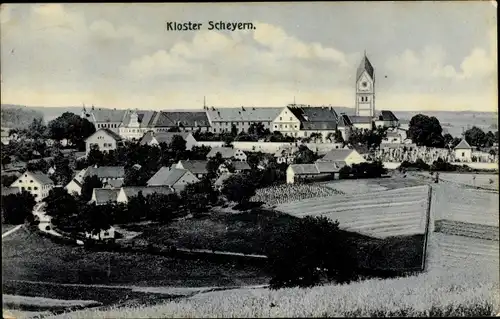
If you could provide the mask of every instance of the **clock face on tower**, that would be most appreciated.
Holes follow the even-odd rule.
[[[358,89],[361,91],[368,91],[370,90],[370,86],[371,86],[369,82],[367,80],[363,80],[361,81],[360,81],[358,85]]]

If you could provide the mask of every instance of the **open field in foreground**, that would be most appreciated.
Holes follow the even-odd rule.
[[[284,184],[280,185],[263,188],[257,190],[255,195],[251,199],[252,202],[262,202],[270,206],[272,206],[294,201],[316,197],[325,197],[333,195],[342,194],[338,190],[318,184]]]
[[[130,291],[118,291],[102,288],[89,289],[81,287],[52,287],[40,284],[23,284],[13,281],[17,280],[38,281],[57,283],[97,285],[149,286],[154,287],[167,286],[184,287],[229,286],[241,286],[268,283],[268,277],[258,268],[243,265],[228,263],[214,263],[202,260],[185,260],[146,254],[105,252],[89,251],[82,247],[68,246],[55,243],[49,239],[23,229],[2,240],[2,261],[3,293],[15,295],[36,296],[63,299],[76,299],[93,300],[105,302],[101,299],[111,298],[113,302],[125,297]]]
[[[464,185],[468,186],[479,187],[494,190],[499,190],[499,176],[496,174],[477,174],[455,173],[440,173],[439,178],[444,181],[451,182],[460,185]]]
[[[349,179],[329,181],[330,182],[319,182],[315,184],[335,189],[349,195],[361,194],[381,191],[395,189],[427,185],[429,182],[419,177],[417,177],[407,174],[407,178],[403,178],[403,174],[396,172],[390,177],[382,178],[365,179],[349,180]]]
[[[494,226],[499,227],[499,198],[498,193],[488,191],[464,188],[460,186],[447,183],[432,184],[433,193],[432,196],[431,215],[434,221],[444,219],[446,220]]]
[[[323,215],[333,220],[338,220],[341,228],[371,236],[384,238],[384,237],[425,233],[425,213],[427,205],[428,186],[418,186],[364,194],[350,195],[340,195],[321,198],[316,198],[293,202],[277,206],[277,210],[299,217]]]
[[[243,289],[200,294],[187,299],[167,303],[150,307],[132,307],[119,309],[113,308],[106,311],[86,310],[71,313],[71,318],[81,319],[116,318],[198,318],[217,317],[221,318],[242,317],[327,317],[418,316],[490,316],[498,313],[500,300],[499,281],[493,281],[483,273],[472,273],[467,270],[446,272],[431,272],[412,277],[384,280],[370,280],[344,285],[328,285],[305,289],[294,288],[271,291],[266,289],[244,290]],[[66,318],[62,315],[55,318]]]

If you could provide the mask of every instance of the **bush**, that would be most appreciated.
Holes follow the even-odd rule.
[[[382,175],[387,173],[387,169],[383,167],[382,162],[378,161],[371,162],[373,163],[365,162],[357,164],[353,164],[351,167],[347,166],[342,167],[339,172],[339,178],[342,179],[353,177],[351,178],[374,178],[381,177]]]
[[[338,230],[338,222],[333,222],[325,217],[312,217],[308,216],[292,222],[278,234],[271,244],[271,248],[268,254],[269,260],[269,269],[272,276],[270,287],[274,289],[297,286],[304,287],[314,286],[325,280],[343,283],[354,279],[356,262],[354,258],[355,254],[344,233]]]
[[[452,164],[447,162],[440,158],[437,159],[439,160],[434,161],[430,169],[433,171],[457,171],[458,166]]]
[[[421,159],[417,159],[415,162],[403,161],[400,166],[399,169],[400,171],[404,169],[410,169],[425,170],[429,170],[430,168],[430,166]]]

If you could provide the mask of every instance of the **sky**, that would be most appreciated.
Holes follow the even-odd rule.
[[[376,108],[398,111],[442,110],[447,111],[497,111],[497,29],[496,3],[486,1],[424,2],[339,2],[159,4],[2,4],[0,17],[1,27],[1,104],[18,104],[30,106],[78,106],[83,104],[114,108],[164,109],[202,109],[205,96],[207,105],[219,107],[242,106],[283,106],[292,103],[354,107],[356,70],[365,51],[375,69],[376,85]],[[252,30],[218,31],[207,29],[209,21],[250,22],[256,27]],[[204,23],[200,31],[166,31],[167,21]]]

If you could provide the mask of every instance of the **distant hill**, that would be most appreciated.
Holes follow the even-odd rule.
[[[27,107],[13,106],[6,106],[2,105],[0,109],[1,125],[2,128],[19,129],[23,129],[28,128],[34,119],[44,118],[43,113]]]
[[[458,111],[394,111],[394,114],[400,119],[410,120],[415,115],[420,113],[429,116],[435,116],[441,123],[444,131],[459,137],[462,131],[473,126],[477,126],[486,131],[494,131],[498,130],[498,113],[490,112]],[[2,127],[4,124],[4,109],[21,109],[34,111],[34,114],[42,114],[45,122],[47,123],[65,112],[71,112],[79,115],[83,107],[79,106],[55,107],[32,106],[6,105],[2,104]],[[354,108],[333,106],[338,113],[344,113],[350,115],[354,114]],[[32,117],[28,124],[32,122]],[[190,109],[192,112],[194,109]]]

